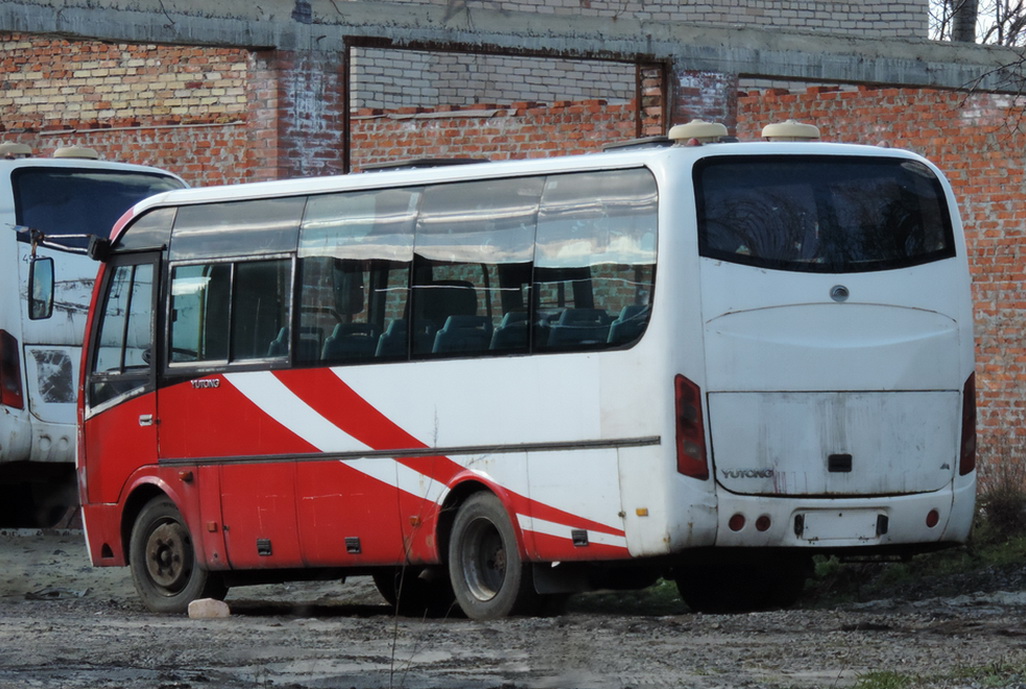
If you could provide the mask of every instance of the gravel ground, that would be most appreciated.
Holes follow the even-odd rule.
[[[459,619],[429,620],[395,617],[366,579],[326,583],[235,588],[227,598],[232,614],[228,618],[201,620],[149,613],[137,602],[127,569],[93,569],[88,562],[80,532],[0,532],[0,689],[39,687],[70,689],[297,688],[520,689],[537,688],[586,689],[667,687],[716,688],[910,687],[1026,689],[1026,626],[1025,567],[956,580],[929,580],[892,598],[838,606],[728,616],[691,614],[679,601],[639,611],[611,598],[572,601],[569,613],[549,618],[516,618],[482,623]]]

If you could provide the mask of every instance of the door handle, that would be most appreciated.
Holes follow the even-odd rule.
[[[154,422],[154,418],[152,414],[143,414],[138,417],[138,421],[140,426],[151,426]]]

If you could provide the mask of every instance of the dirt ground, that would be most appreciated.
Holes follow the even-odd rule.
[[[567,613],[551,618],[516,618],[482,623],[461,619],[429,620],[395,617],[367,580],[239,588],[229,593],[230,617],[197,621],[186,616],[151,614],[137,601],[127,569],[92,569],[80,532],[0,532],[0,689],[47,687],[66,689],[226,689],[258,687],[357,689],[497,689],[750,688],[901,687],[1026,689],[1026,630],[1026,591],[1000,591],[921,600],[879,600],[824,609],[803,609],[730,616],[692,614],[681,604],[668,603],[665,610],[637,612],[623,605],[571,604]],[[913,683],[887,684],[874,672],[894,671]]]

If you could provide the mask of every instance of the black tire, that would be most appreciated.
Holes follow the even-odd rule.
[[[790,607],[799,599],[803,591],[811,561],[806,558],[775,558],[756,564],[715,564],[677,569],[674,577],[680,595],[692,611],[703,613],[739,613]]]
[[[467,617],[477,620],[495,619],[518,613],[533,613],[537,610],[539,598],[534,589],[530,569],[521,558],[515,532],[507,512],[497,497],[488,491],[472,494],[460,507],[453,524],[448,552],[449,575],[456,601]]]
[[[137,593],[146,607],[153,612],[186,612],[191,601],[204,598],[223,599],[228,590],[220,576],[203,569],[197,562],[191,534],[175,504],[164,495],[153,499],[143,507],[133,526],[129,548],[129,565]]]
[[[455,599],[450,581],[444,570],[411,566],[385,569],[374,573],[373,580],[380,593],[399,615],[414,617],[440,617],[449,616],[454,610]]]

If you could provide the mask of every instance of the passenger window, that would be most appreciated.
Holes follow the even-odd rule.
[[[544,177],[529,177],[437,185],[426,188],[416,235],[413,295],[414,328],[412,346],[414,355],[456,356],[494,351],[527,351],[526,319],[535,226]]]
[[[231,361],[272,357],[287,357],[289,349],[289,320],[291,297],[291,260],[273,260],[236,263],[231,320]],[[301,336],[297,343],[300,349],[309,345]]]
[[[291,298],[291,260],[276,259],[250,262],[201,264],[175,267],[172,272],[171,344],[170,361],[174,363],[216,361],[239,361],[288,356],[291,335],[288,328]]]
[[[412,260],[414,223],[421,192],[419,187],[313,196],[309,200],[300,235],[300,347],[296,359],[301,362],[348,363],[378,359],[400,359],[408,357],[407,301]]]
[[[550,176],[547,181],[539,213],[534,277],[535,319],[533,326],[533,346],[536,351],[566,350],[611,347],[627,344],[639,338],[647,325],[656,265],[657,195],[654,180],[647,170],[633,169]]]
[[[175,363],[207,361],[226,361],[228,357],[228,343],[231,265],[226,263],[179,266],[172,270],[170,331],[171,335],[170,362]]]

